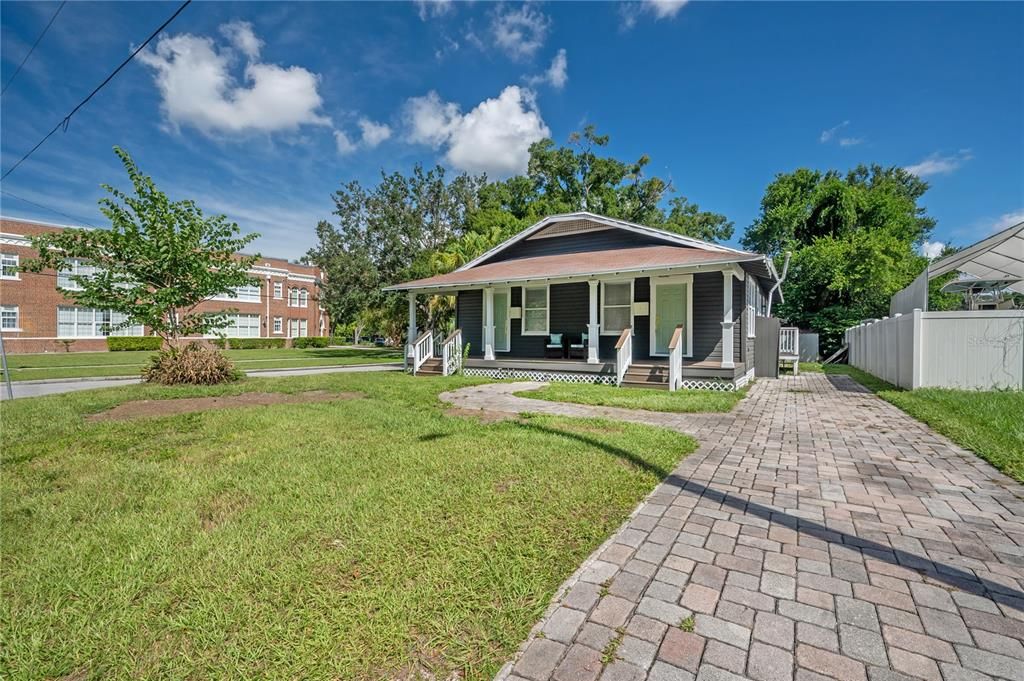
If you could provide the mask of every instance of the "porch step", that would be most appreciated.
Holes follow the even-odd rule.
[[[626,387],[636,387],[654,389],[668,389],[668,378],[669,370],[666,364],[653,364],[635,363],[628,366],[622,385]]]
[[[631,381],[627,379],[621,385],[622,387],[631,388],[637,388],[663,390],[668,390],[669,386],[667,381]]]
[[[443,375],[442,358],[427,358],[417,371],[417,375]]]

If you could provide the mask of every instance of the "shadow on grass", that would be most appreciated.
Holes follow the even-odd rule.
[[[429,433],[418,436],[418,440],[421,442],[431,442],[439,440],[450,437],[451,433]]]
[[[855,547],[867,557],[910,569],[962,591],[982,596],[1019,610],[1024,599],[1024,592],[994,581],[979,577],[970,571],[851,534],[831,529],[822,523],[798,517],[742,497],[714,489],[702,483],[684,478],[668,471],[627,450],[585,435],[533,423],[518,422],[520,427],[573,440],[594,447],[659,477],[663,485],[677,488],[679,492],[702,498],[767,521],[775,525],[793,529],[803,536],[815,538],[835,545]],[[868,390],[846,375],[837,377],[847,391],[871,394]]]

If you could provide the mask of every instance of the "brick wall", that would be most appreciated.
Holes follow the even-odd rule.
[[[318,304],[321,275],[319,268],[295,264],[279,258],[260,258],[251,270],[252,277],[259,282],[259,300],[252,302],[244,300],[211,300],[200,304],[199,310],[212,312],[233,309],[239,314],[259,315],[259,337],[289,338],[293,335],[322,335],[329,334],[329,320]],[[65,352],[65,345],[58,334],[57,311],[58,306],[76,306],[73,302],[57,289],[57,273],[51,269],[38,274],[18,272],[15,279],[0,278],[0,307],[16,306],[18,310],[18,330],[3,329],[5,347],[8,353]],[[25,239],[28,235],[62,229],[64,226],[4,218],[0,218],[0,254],[18,256],[19,263],[37,255]],[[70,351],[95,351],[106,350],[105,338],[74,338]],[[294,294],[290,297],[291,289],[305,291],[306,307],[298,306]],[[280,332],[275,332],[275,318],[280,318]],[[280,298],[276,294],[275,283],[280,285]],[[305,334],[300,326],[303,320],[305,325]]]

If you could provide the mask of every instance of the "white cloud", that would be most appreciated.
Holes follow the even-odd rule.
[[[532,85],[536,85],[542,83],[546,83],[559,90],[563,88],[568,81],[567,64],[567,58],[566,49],[560,49],[552,61],[550,67],[542,74],[527,78],[527,82]]]
[[[362,133],[362,143],[367,147],[372,148],[377,146],[384,141],[390,138],[392,134],[392,130],[388,125],[374,122],[365,117],[357,121]]]
[[[934,242],[926,241],[922,244],[921,251],[922,255],[926,257],[930,260],[934,260],[940,256],[946,245],[941,242]]]
[[[414,0],[417,7],[418,14],[421,20],[426,21],[430,18],[444,16],[454,9],[454,3],[450,0]]]
[[[258,58],[264,42],[256,36],[251,23],[242,21],[234,21],[229,23],[221,25],[219,29],[222,35],[226,38],[238,49],[250,59],[254,60]]]
[[[530,144],[551,135],[537,108],[534,94],[531,90],[512,85],[505,88],[498,97],[483,101],[466,114],[462,114],[457,104],[442,101],[439,95],[433,91],[422,97],[411,98],[406,105],[407,140],[413,143],[427,144],[437,149],[445,147],[445,160],[455,168],[473,173],[484,172],[493,177],[502,178],[526,171]]]
[[[846,120],[841,123],[829,129],[822,131],[819,138],[820,143],[827,143],[831,141],[839,131],[850,125],[850,120]]]
[[[496,44],[506,55],[515,60],[530,58],[544,45],[551,22],[549,18],[530,4],[523,3],[518,9],[508,10],[500,6],[495,10],[490,27]]]
[[[1024,221],[1024,209],[1018,211],[1007,213],[1000,216],[995,222],[992,228],[992,232],[995,233],[1016,225]]]
[[[641,2],[625,2],[620,5],[620,14],[622,21],[620,28],[624,30],[633,29],[641,14],[648,14],[653,16],[655,20],[673,19],[690,0],[645,0]]]
[[[839,141],[839,145],[842,147],[847,147],[860,145],[864,142],[864,138],[860,137],[856,137],[852,138],[841,138]]]
[[[249,24],[242,22],[221,25],[221,30],[236,48],[248,57],[242,84],[230,73],[237,54],[230,48],[218,49],[211,38],[185,34],[160,39],[154,50],[143,50],[138,58],[155,72],[154,78],[162,97],[162,109],[169,123],[176,128],[189,124],[210,137],[218,133],[234,134],[293,130],[303,125],[331,125],[330,119],[319,112],[323,101],[318,91],[319,76],[299,66],[284,67],[257,61],[262,43],[253,33]]]
[[[357,143],[353,142],[346,133],[340,130],[335,130],[334,135],[338,153],[342,155],[350,154],[356,151],[358,147]]]
[[[955,171],[965,163],[974,157],[970,149],[961,149],[956,154],[942,155],[937,151],[920,162],[903,168],[908,172],[922,178],[935,175],[949,174]]]

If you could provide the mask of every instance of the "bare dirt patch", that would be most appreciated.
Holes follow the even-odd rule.
[[[517,415],[509,413],[479,409],[470,409],[458,407],[452,407],[445,411],[445,414],[449,416],[469,418],[474,418],[485,424],[494,423],[509,420],[516,419]]]
[[[236,395],[217,397],[185,398],[160,400],[141,400],[124,403],[106,411],[91,415],[87,420],[91,422],[128,420],[140,418],[172,415],[212,410],[284,404],[297,404],[335,401],[362,398],[363,394],[355,392],[333,392],[317,390],[292,394],[253,392]]]

